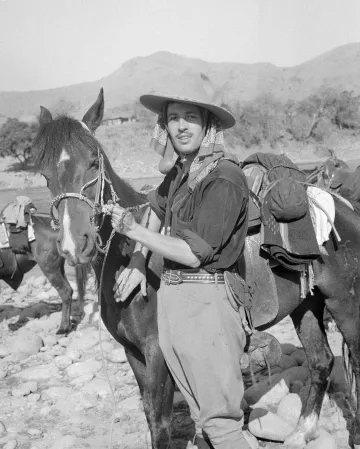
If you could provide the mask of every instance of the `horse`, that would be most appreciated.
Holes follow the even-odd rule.
[[[48,109],[42,106],[39,118],[40,128],[33,147],[36,170],[45,177],[52,195],[51,211],[59,232],[57,242],[58,250],[70,265],[91,263],[98,281],[101,318],[114,339],[124,346],[127,358],[138,383],[150,432],[153,449],[169,448],[171,437],[171,418],[174,389],[174,382],[168,370],[159,346],[157,328],[157,296],[162,269],[162,258],[153,253],[149,254],[147,269],[147,296],[143,297],[139,289],[135,290],[125,303],[116,303],[113,290],[116,274],[128,265],[135,243],[124,236],[114,232],[108,215],[103,212],[107,203],[119,202],[121,206],[133,212],[137,220],[141,220],[147,200],[115,173],[105,152],[93,134],[102,121],[104,106],[104,97],[102,88],[97,99],[80,121],[67,116],[60,116],[54,119]],[[359,328],[360,258],[360,223],[357,214],[335,197],[336,211],[335,226],[343,241],[338,243],[331,232],[329,241],[324,244],[329,255],[313,262],[315,288],[312,295],[308,294],[304,299],[300,298],[299,275],[280,266],[272,268],[278,294],[279,311],[273,320],[258,330],[266,330],[289,315],[306,353],[311,379],[308,397],[304,402],[297,426],[285,441],[286,445],[303,448],[308,440],[315,438],[320,411],[334,362],[334,357],[329,346],[323,322],[324,307],[328,309],[342,334],[348,348],[358,392],[360,385],[360,332]],[[352,436],[355,448],[360,449],[360,410],[358,396]]]
[[[8,284],[12,289],[16,291],[24,278],[24,274],[30,271],[37,264],[55,289],[56,289],[62,301],[62,313],[61,322],[56,334],[68,334],[72,329],[72,324],[70,318],[73,290],[65,275],[65,258],[60,255],[57,249],[57,232],[51,228],[51,219],[49,215],[35,214],[32,215],[35,238],[29,245],[29,251],[19,253],[15,253],[10,249],[3,249],[0,253],[0,259],[3,263],[0,267],[0,278]],[[78,289],[79,307],[79,316],[75,319],[80,321],[84,314],[83,305],[85,291],[85,287],[88,275],[88,265],[79,265],[75,267],[76,277],[76,281]]]

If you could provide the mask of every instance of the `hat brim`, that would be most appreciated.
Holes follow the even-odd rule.
[[[140,101],[142,105],[154,113],[159,114],[163,109],[166,103],[173,101],[182,103],[191,104],[204,108],[208,110],[216,116],[220,121],[224,130],[232,127],[235,125],[236,121],[235,117],[226,109],[222,107],[212,103],[208,103],[197,100],[190,98],[175,96],[164,95],[156,94],[145,94],[140,97]]]

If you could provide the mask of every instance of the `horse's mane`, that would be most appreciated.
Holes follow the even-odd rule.
[[[73,149],[79,147],[80,144],[84,145],[91,150],[94,155],[96,155],[100,144],[89,132],[85,130],[79,121],[65,115],[62,115],[42,126],[41,127],[33,145],[33,153],[35,168],[39,170],[54,169],[59,159],[61,153],[64,148],[71,154]]]
[[[36,170],[41,171],[49,170],[56,171],[56,166],[64,147],[70,154],[81,145],[85,146],[91,153],[95,157],[100,149],[103,155],[107,172],[113,183],[114,187],[118,194],[121,194],[120,202],[122,206],[126,206],[144,203],[145,201],[144,197],[137,192],[126,182],[119,177],[113,169],[100,143],[92,134],[83,127],[79,121],[65,115],[62,115],[41,127],[37,136],[34,142],[32,153]]]

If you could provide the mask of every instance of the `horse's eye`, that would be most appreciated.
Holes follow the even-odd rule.
[[[90,165],[90,168],[97,168],[95,169],[99,168],[99,159],[97,158],[93,160]]]
[[[339,168],[340,166],[340,164],[338,163],[336,163],[334,164],[335,168]]]

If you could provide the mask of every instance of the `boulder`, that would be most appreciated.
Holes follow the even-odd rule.
[[[288,355],[282,354],[281,358],[279,362],[279,366],[284,370],[286,370],[295,366],[298,366],[297,362],[292,357]]]
[[[337,445],[335,440],[334,437],[325,430],[321,428],[320,427],[318,437],[314,440],[310,442],[306,445],[305,449],[337,449]]]
[[[255,437],[269,440],[274,441],[278,441],[283,442],[290,433],[294,430],[295,426],[292,425],[279,416],[263,408],[255,408],[250,414],[248,427],[250,431]]]
[[[286,421],[295,427],[297,423],[301,414],[302,404],[300,397],[296,394],[291,394],[291,393],[286,396],[282,398],[278,406],[277,411],[277,415],[281,417]]]
[[[307,359],[304,349],[298,349],[292,353],[291,356],[296,362],[300,367]]]
[[[282,343],[281,345],[282,353],[285,355],[290,355],[295,351],[298,349],[294,344],[288,343]]]

